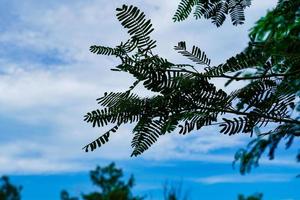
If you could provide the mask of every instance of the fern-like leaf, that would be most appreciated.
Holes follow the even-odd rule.
[[[137,7],[124,5],[120,8],[117,8],[117,17],[118,19],[121,23],[124,28],[128,29],[128,32],[131,36],[132,41],[130,42],[136,42],[138,48],[141,48],[149,50],[155,47],[156,45],[156,41],[151,39],[149,35],[154,30],[152,27],[151,20],[146,20],[145,18],[145,14],[138,9]]]
[[[93,127],[97,126],[102,127],[110,123],[119,123],[117,124],[126,123],[130,123],[138,121],[141,116],[140,112],[144,107],[147,99],[143,98],[139,98],[136,94],[129,94],[128,92],[122,93],[115,93],[111,92],[113,93],[106,94],[102,97],[98,99],[98,103],[103,106],[108,106],[103,109],[98,109],[93,111],[86,114],[84,120],[89,123],[92,123]]]
[[[94,45],[90,47],[90,51],[93,53],[98,54],[110,56],[110,55],[114,55],[119,56],[123,54],[122,49],[118,48],[114,48],[102,46],[100,46]]]
[[[226,134],[233,135],[242,132],[242,133],[246,133],[252,131],[253,125],[254,124],[249,125],[249,118],[245,117],[239,117],[237,118],[233,118],[233,120],[231,120],[224,118],[222,119],[226,122],[221,124],[220,123],[220,127],[223,127],[220,132]]]
[[[212,22],[218,27],[220,27],[224,22],[226,18],[226,14],[228,13],[228,3],[226,2],[221,1],[217,4],[215,14],[210,18],[212,18]]]
[[[86,151],[84,152],[89,152],[89,150],[90,148],[90,151],[94,151],[95,149],[100,147],[105,144],[109,141],[109,138],[111,133],[115,133],[117,130],[119,126],[120,125],[117,125],[115,126],[108,131],[106,132],[98,138],[92,142],[88,144],[84,147],[82,148]]]
[[[286,148],[289,148],[293,139],[296,134],[296,132],[299,132],[299,129],[296,124],[296,126],[289,124],[279,125],[274,131],[266,132],[267,138],[259,137],[250,142],[247,149],[240,149],[237,153],[236,151],[234,165],[238,160],[240,163],[240,170],[241,174],[249,173],[251,171],[252,167],[257,167],[259,164],[259,160],[265,151],[269,148],[269,152],[268,153],[269,159],[274,159],[274,154],[276,149],[278,145],[282,139],[287,139]]]
[[[129,61],[129,64],[125,63],[117,67],[123,71],[128,72],[134,76],[137,80],[142,81],[145,88],[155,92],[159,92],[163,94],[168,93],[176,89],[181,81],[184,77],[184,72],[176,71],[169,71],[173,65],[173,64],[164,59],[163,59],[156,56],[144,59],[137,62],[133,62]]]
[[[228,72],[236,72],[236,71],[252,67],[265,65],[264,64],[267,59],[262,55],[258,52],[253,52],[249,53],[243,52],[242,53],[235,55],[237,56],[232,57],[225,62],[225,63],[215,67],[207,67],[205,68],[206,72],[203,74],[206,75],[219,76],[223,75]]]
[[[156,142],[159,137],[165,133],[162,130],[164,126],[165,122],[164,120],[158,120],[147,119],[143,120],[140,120],[139,122],[134,129],[134,134],[135,134],[132,141],[132,146],[134,149],[131,156],[136,156],[142,153],[146,150],[153,144]]]
[[[185,134],[190,132],[194,130],[198,130],[202,128],[204,126],[210,125],[212,122],[217,120],[217,114],[215,113],[211,114],[207,114],[193,115],[193,117],[189,120],[185,120],[185,124],[183,125],[179,125],[180,130],[179,133],[185,135]]]
[[[206,55],[205,52],[201,51],[198,47],[194,46],[192,48],[192,52],[187,51],[186,49],[186,45],[184,41],[180,41],[177,46],[174,47],[174,49],[178,51],[178,52],[184,56],[188,57],[191,60],[197,64],[205,65],[209,66],[211,61]]]
[[[265,99],[269,99],[277,85],[275,81],[267,79],[264,80],[260,80],[254,81],[249,84],[243,88],[237,91],[237,94],[236,94],[239,99],[239,104],[238,102],[237,106],[239,110],[243,108],[245,103],[246,105],[247,103],[247,108],[244,109],[247,110],[252,107],[256,107],[256,105]]]
[[[222,25],[224,22],[228,13],[230,14],[233,25],[238,25],[243,23],[245,19],[244,14],[244,8],[251,6],[251,0],[213,0],[215,1],[209,0],[181,0],[177,10],[173,18],[174,21],[181,21],[187,19],[195,6],[194,16],[197,20],[203,17],[206,19],[211,19],[214,24],[218,27]]]
[[[247,4],[243,4],[244,0],[229,0],[229,11],[233,25],[239,25],[243,24],[245,19],[244,12],[244,5],[249,5]]]
[[[105,108],[101,110],[98,109],[91,112],[88,112],[85,116],[84,121],[89,122],[87,123],[92,123],[92,126],[95,127],[95,126],[102,127],[106,125],[111,121],[111,117],[112,109]]]
[[[197,0],[181,0],[180,4],[179,4],[175,14],[174,14],[173,18],[174,22],[178,21],[182,21],[187,18],[192,11],[193,6],[195,6],[197,2]]]

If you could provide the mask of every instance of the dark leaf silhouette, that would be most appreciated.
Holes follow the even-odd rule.
[[[251,6],[251,0],[214,0],[216,1],[208,0],[204,0],[200,1],[194,0],[181,0],[181,1],[173,17],[173,21],[182,21],[188,18],[188,16],[192,13],[194,6],[195,8],[193,15],[197,20],[203,17],[206,19],[211,19],[213,24],[214,24],[218,27],[222,25],[226,19],[226,15],[230,14],[231,20],[233,25],[239,25],[244,23],[245,19],[244,12],[245,8]]]
[[[116,131],[121,124],[134,123],[132,145],[133,151],[131,156],[137,156],[151,147],[155,142],[168,133],[178,132],[180,134],[187,134],[207,126],[219,125],[221,133],[231,136],[240,133],[249,134],[249,136],[257,135],[248,148],[240,150],[236,155],[236,161],[241,161],[240,168],[241,173],[249,172],[252,166],[257,166],[260,158],[264,151],[269,147],[269,158],[274,159],[275,151],[282,138],[287,138],[287,147],[291,146],[295,138],[299,137],[300,120],[295,115],[296,110],[299,106],[299,78],[296,74],[300,72],[298,68],[300,47],[297,46],[299,27],[289,26],[293,28],[284,30],[281,35],[277,35],[271,27],[259,24],[251,31],[249,46],[242,52],[215,66],[211,65],[211,61],[199,47],[193,45],[191,51],[187,50],[186,43],[182,40],[174,49],[198,65],[206,66],[198,70],[191,64],[175,64],[153,53],[155,49],[155,41],[150,38],[150,34],[153,30],[150,20],[146,20],[145,15],[137,7],[124,5],[117,9],[117,17],[130,36],[128,40],[115,48],[92,46],[91,52],[106,55],[113,55],[120,59],[121,63],[111,70],[128,73],[136,79],[127,91],[106,93],[97,100],[100,108],[87,113],[85,117],[86,122],[91,123],[93,127],[102,127],[113,124],[113,128],[83,148],[87,151],[93,150],[108,142],[111,133]],[[196,1],[182,0],[174,20],[180,20],[186,18],[192,11],[192,7],[196,6],[195,15],[199,17],[210,18],[218,27],[224,22],[226,15],[230,13],[234,26],[244,22],[244,9],[250,5],[250,1],[244,0],[212,1]],[[229,92],[217,87],[214,80],[219,78],[228,79],[226,86],[235,81],[246,81],[239,87]],[[290,4],[279,2],[278,7],[271,11],[271,16],[268,20],[273,20],[273,13],[291,15],[281,10],[296,8],[290,6],[300,6],[296,3]],[[152,96],[141,96],[136,94],[134,89],[139,84],[149,91],[154,92]],[[258,133],[261,127],[270,130],[263,134]],[[292,25],[295,21],[295,14],[288,18]],[[273,31],[272,35],[266,36],[262,33]],[[286,41],[294,41],[293,46]]]

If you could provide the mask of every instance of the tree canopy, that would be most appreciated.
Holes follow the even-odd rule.
[[[134,181],[134,177],[132,174],[126,183],[122,180],[123,176],[123,171],[119,168],[113,163],[112,163],[104,167],[97,166],[96,169],[90,172],[90,176],[92,183],[98,187],[100,191],[92,192],[87,194],[83,194],[82,197],[85,200],[134,200],[153,199],[146,196],[142,197],[133,195],[132,190]],[[163,200],[190,200],[189,196],[187,192],[183,190],[182,184],[172,184],[165,182],[163,190]],[[257,193],[259,194],[254,194],[247,197],[243,195],[238,195],[238,200],[262,200],[262,193]],[[67,191],[63,190],[61,193],[61,200],[78,200],[81,198],[75,197],[71,197]]]
[[[212,66],[209,57],[197,45],[189,49],[184,41],[181,41],[173,48],[179,53],[191,60],[195,64],[175,64],[154,53],[156,41],[151,38],[151,32],[154,30],[151,23],[137,7],[124,5],[116,10],[118,19],[123,27],[128,30],[130,38],[116,47],[109,47],[93,45],[90,49],[93,53],[117,57],[121,61],[112,71],[125,72],[131,74],[136,80],[127,91],[106,93],[96,101],[101,107],[86,114],[85,121],[97,127],[112,126],[107,132],[84,147],[85,152],[94,150],[109,141],[111,134],[117,131],[119,126],[129,123],[136,123],[133,133],[132,145],[133,149],[132,156],[136,156],[144,152],[164,134],[174,132],[186,134],[206,126],[218,125],[221,133],[231,136],[236,134],[243,133],[253,136],[255,132],[255,138],[246,149],[241,149],[236,153],[235,160],[240,162],[240,173],[250,172],[252,166],[257,166],[261,155],[269,148],[269,158],[273,160],[275,150],[281,140],[286,139],[287,148],[291,146],[294,140],[300,136],[299,105],[299,71],[300,42],[299,37],[299,11],[300,1],[280,0],[276,8],[269,12],[252,29],[249,35],[250,40],[247,48],[242,52],[228,59],[220,65]],[[214,80],[220,78],[228,79],[227,85],[234,81],[247,81],[246,86],[238,88],[229,93],[215,87]],[[138,84],[142,84],[148,90],[156,94],[150,97],[141,97],[133,91]],[[213,20],[218,16],[218,12],[214,12],[210,16]],[[264,127],[265,133],[260,133],[260,127]],[[210,8],[203,6],[204,11]],[[215,3],[221,1],[206,1]]]
[[[21,191],[22,187],[13,185],[14,184],[10,183],[9,178],[6,176],[2,176],[0,180],[1,185],[0,186],[0,200],[20,200],[21,198]]]
[[[278,74],[283,73],[284,77],[276,78],[275,81],[280,81],[280,85],[285,85],[286,89],[293,93],[297,98],[292,102],[291,107],[292,111],[290,115],[291,117],[299,122],[300,118],[299,114],[300,110],[299,95],[300,97],[300,71],[299,67],[300,55],[300,15],[299,11],[300,5],[300,1],[292,1],[280,0],[278,3],[276,8],[268,12],[266,16],[262,17],[251,30],[249,36],[250,40],[249,45],[244,52],[249,52],[258,51],[270,58],[270,65],[268,70]],[[286,140],[286,148],[290,147],[295,139],[298,139],[300,135],[300,128],[299,123],[288,123],[286,122],[279,125],[273,130],[263,133],[259,133],[259,137],[250,142],[247,149],[242,149],[236,153],[236,159],[241,161],[241,172],[244,173],[251,170],[251,166],[258,166],[258,162],[262,154],[268,149],[270,149],[268,155],[270,159],[274,159],[276,149],[281,140]],[[260,69],[250,76],[260,76],[261,73],[266,79],[267,77],[266,70]],[[299,155],[300,151],[297,156],[297,161],[300,162]],[[280,95],[285,92],[279,90]],[[279,112],[280,108],[276,108]]]
[[[98,187],[100,191],[92,192],[87,194],[83,194],[82,197],[85,200],[141,200],[145,198],[137,196],[132,194],[132,189],[134,185],[134,178],[135,177],[131,176],[126,183],[122,180],[123,176],[123,172],[122,169],[117,168],[113,162],[107,166],[103,167],[97,166],[95,170],[90,171],[90,176],[92,183]],[[68,192],[62,190],[61,195],[61,200],[79,200],[75,197],[69,197]]]
[[[259,194],[254,194],[247,197],[243,196],[245,195],[240,195],[238,196],[238,200],[262,200],[263,196],[263,194],[261,193],[257,193]]]
[[[123,172],[121,168],[117,168],[115,164],[112,163],[104,167],[97,166],[95,170],[90,171],[90,177],[93,184],[99,187],[99,191],[95,192],[91,192],[87,194],[83,194],[82,197],[85,200],[142,200],[147,198],[145,197],[137,196],[132,194],[132,190],[134,185],[134,177],[132,174],[126,183],[122,180],[123,176]],[[188,200],[188,196],[185,192],[183,195],[181,185],[172,185],[165,183],[164,188],[163,200]],[[63,190],[61,193],[61,200],[80,200],[76,197],[71,197],[67,191]]]
[[[133,195],[132,191],[134,183],[134,177],[132,174],[127,181],[123,181],[123,173],[122,169],[117,167],[113,162],[108,165],[103,167],[98,166],[93,170],[90,171],[90,177],[93,184],[97,186],[99,190],[85,194],[81,195],[82,199],[87,200],[136,200],[151,199],[146,196],[140,197],[142,196]],[[21,193],[22,187],[12,184],[7,176],[3,176],[0,180],[0,200],[21,200]],[[163,189],[163,200],[188,200],[190,199],[187,192],[183,190],[182,184],[170,184],[166,182]],[[241,195],[238,196],[238,200],[262,200],[262,194],[255,194],[248,197]],[[60,194],[60,200],[79,200],[79,197],[71,197],[67,191],[63,190]]]

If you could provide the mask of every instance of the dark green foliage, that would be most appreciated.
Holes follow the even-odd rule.
[[[96,149],[97,147],[101,147],[103,145],[107,142],[109,141],[110,133],[113,133],[117,131],[118,127],[118,125],[115,126],[111,129],[105,133],[97,139],[84,147],[84,148],[86,152],[90,151],[88,150],[89,146],[91,151],[92,151]]]
[[[128,43],[122,43],[115,48],[110,48],[106,51],[95,47],[94,52],[101,52],[108,55],[114,55],[122,61],[113,71],[121,71],[131,74],[136,80],[127,91],[106,93],[98,101],[101,108],[87,113],[85,120],[93,126],[102,127],[113,123],[114,127],[96,140],[84,147],[85,151],[93,150],[107,142],[111,132],[115,132],[120,125],[128,123],[135,123],[132,144],[133,149],[132,156],[137,156],[146,150],[165,134],[177,131],[183,135],[210,125],[220,125],[220,132],[229,135],[244,133],[252,136],[254,131],[262,126],[271,129],[265,135],[268,139],[261,136],[254,140],[249,150],[240,150],[235,159],[241,161],[241,173],[249,172],[251,165],[257,165],[258,161],[265,149],[270,148],[269,156],[273,159],[276,148],[282,137],[289,138],[288,144],[291,145],[294,137],[298,137],[300,121],[292,115],[293,111],[299,105],[296,95],[300,87],[299,77],[295,75],[298,71],[299,61],[299,51],[296,47],[292,48],[288,45],[284,51],[291,52],[287,57],[274,54],[274,48],[269,49],[270,41],[261,36],[260,29],[254,28],[250,35],[251,39],[249,46],[244,51],[229,59],[224,63],[217,66],[211,66],[206,54],[194,45],[191,52],[187,51],[185,42],[179,42],[175,49],[181,54],[191,60],[197,65],[206,66],[202,71],[197,71],[196,66],[185,64],[175,64],[153,53],[155,43],[148,34],[152,31],[150,20],[146,20],[144,14],[135,7],[131,6],[123,6],[117,10],[117,17],[125,28],[129,29],[130,40],[137,44],[131,48],[126,47]],[[213,82],[215,78],[229,78],[228,85],[233,81],[248,80],[247,85],[227,94],[223,89],[217,89]],[[242,22],[242,10],[246,1],[228,1],[228,11],[238,18],[233,22],[237,24]],[[134,88],[140,83],[148,90],[155,93],[152,97],[143,97],[134,93]],[[294,34],[286,36],[286,40],[299,40]],[[195,4],[200,1],[187,2],[181,6],[183,10],[189,4]],[[277,45],[278,41],[274,39],[272,45]],[[211,1],[210,5],[219,1]],[[248,72],[250,67],[254,73]],[[121,53],[115,53],[117,48]]]
[[[259,194],[256,194],[246,197],[244,195],[240,195],[238,196],[238,200],[262,200],[263,196],[263,194],[261,193],[257,193]]]
[[[162,119],[157,120],[146,118],[141,118],[140,120],[134,129],[135,134],[132,140],[132,144],[131,145],[134,149],[131,156],[136,155],[137,155],[142,153],[147,149],[154,143],[156,142],[159,136],[165,134],[166,130],[162,128],[168,125],[166,125],[166,121]]]
[[[193,46],[191,54],[190,52],[186,50],[186,45],[184,41],[178,43],[178,46],[175,46],[175,48],[173,48],[183,55],[187,57],[191,60],[197,64],[204,65],[210,66],[210,60],[211,59],[207,58],[206,54],[197,47],[195,46]]]
[[[195,6],[196,5],[198,1],[196,0],[182,0],[179,5],[177,10],[173,18],[174,21],[181,21],[185,19],[189,16],[192,11],[193,6]]]
[[[150,38],[150,33],[154,30],[152,27],[151,20],[145,20],[145,14],[141,12],[137,7],[124,5],[120,8],[116,9],[117,13],[117,17],[121,24],[124,28],[128,29],[128,32],[131,37],[129,40],[124,43],[122,42],[114,48],[102,46],[92,45],[89,50],[93,53],[105,55],[115,55],[116,57],[123,58],[126,54],[131,52],[137,48],[140,52],[148,52],[156,46],[156,41]]]
[[[131,195],[131,190],[134,185],[134,179],[132,175],[127,182],[122,181],[121,178],[123,177],[123,173],[121,169],[116,168],[115,164],[111,162],[111,164],[107,166],[102,168],[98,166],[96,169],[91,171],[90,174],[91,179],[93,183],[101,189],[101,192],[94,192],[89,194],[85,194],[83,195],[83,199],[88,200],[108,200],[112,199],[121,200],[139,200],[143,199],[143,198],[136,196]]]
[[[21,189],[23,189],[19,186],[16,186],[10,183],[9,178],[6,176],[2,176],[0,180],[1,185],[0,186],[0,200],[20,200],[21,198]]]
[[[134,177],[131,175],[129,179],[125,183],[122,179],[123,175],[122,169],[116,167],[114,163],[112,163],[107,166],[103,167],[97,166],[95,170],[90,171],[90,176],[92,183],[100,190],[86,194],[83,194],[82,197],[85,200],[135,200],[152,199],[150,198],[136,196],[132,194],[132,189],[134,185]],[[163,200],[186,200],[190,199],[189,191],[183,186],[182,182],[176,183],[165,182],[163,186]],[[258,194],[252,195],[247,198],[240,194],[238,200],[262,200],[262,194]],[[71,197],[67,191],[63,190],[60,195],[61,200],[80,200],[76,197]]]
[[[241,174],[244,174],[250,172],[252,167],[257,167],[259,164],[259,160],[263,153],[268,149],[268,155],[270,159],[274,159],[275,154],[275,150],[282,139],[286,140],[286,148],[289,148],[292,144],[295,137],[299,137],[300,135],[299,129],[299,125],[290,125],[287,124],[278,126],[275,130],[268,132],[264,134],[259,134],[258,137],[248,144],[248,149],[240,149],[235,155],[235,161],[240,161],[240,170]]]
[[[210,76],[221,76],[229,72],[234,72],[252,67],[264,65],[267,61],[267,57],[260,53],[258,52],[252,51],[250,52],[243,52],[236,55],[228,59],[224,64],[220,64],[219,66],[210,67],[205,68],[206,72],[205,75]]]
[[[270,80],[266,79],[267,80],[260,80],[254,81],[249,84],[240,90],[238,91],[237,96],[238,97],[240,101],[238,105],[238,107],[240,110],[247,106],[246,109],[247,110],[252,106],[257,105],[262,100],[267,99],[269,98],[271,94],[270,93],[276,89],[276,83],[274,80]]]
[[[121,23],[123,27],[128,29],[128,33],[129,33],[131,37],[131,41],[137,42],[136,43],[136,47],[138,48],[142,48],[146,47],[147,51],[155,47],[156,45],[155,46],[156,41],[150,39],[150,38],[149,34],[154,30],[152,27],[151,21],[145,19],[145,14],[139,11],[140,10],[136,7],[123,5],[122,8],[117,8],[117,17],[118,19]]]
[[[240,117],[236,118],[233,118],[233,120],[228,119],[224,118],[222,119],[226,122],[222,124],[220,124],[220,127],[223,127],[220,132],[226,134],[232,135],[240,132],[245,133],[251,131],[252,125],[252,123],[250,127],[249,126],[248,118],[246,117]]]
[[[124,92],[106,94],[102,97],[98,99],[98,103],[104,108],[87,113],[85,120],[95,126],[101,127],[110,124],[116,124],[114,128],[104,134],[96,140],[84,147],[85,151],[93,150],[108,141],[111,132],[115,131],[117,127],[125,123],[129,123],[138,122],[133,131],[134,135],[132,142],[133,151],[132,155],[138,155],[147,149],[157,140],[159,136],[172,131],[176,128],[180,121],[185,120],[185,127],[182,126],[180,133],[186,133],[192,131],[196,125],[197,129],[209,124],[216,119],[218,111],[213,111],[205,113],[195,109],[200,106],[210,107],[217,103],[225,102],[227,97],[226,93],[221,90],[217,90],[214,85],[210,84],[207,79],[190,73],[184,70],[184,66],[176,66],[164,59],[152,54],[151,49],[147,43],[141,43],[140,40],[145,41],[145,38],[134,35],[128,40],[136,39],[137,43],[137,51],[134,55],[130,56],[126,54],[116,56],[121,58],[122,64],[118,65],[115,70],[124,71],[133,75],[137,80],[129,90]],[[147,32],[151,24],[147,23],[147,26],[135,26],[136,16],[140,16],[144,21],[151,22],[144,19],[144,14],[137,9],[131,6],[123,6],[122,9],[117,9],[118,13],[118,19],[123,23],[124,27],[129,28],[130,33],[137,33]],[[206,56],[205,53],[200,51],[197,47],[193,47],[192,53],[185,52],[189,57],[197,63],[205,64],[209,65],[210,61]],[[141,97],[131,92],[138,83],[142,83],[145,88],[154,92],[158,92],[161,94],[151,97]],[[197,117],[192,116],[191,111],[198,112]],[[134,25],[135,29],[131,31],[129,23]],[[181,50],[184,51],[183,46],[180,46]],[[200,99],[196,102],[192,99]],[[116,48],[109,48],[113,51]],[[190,87],[192,83],[195,87]],[[183,90],[178,91],[179,87]],[[147,41],[153,41],[148,38]],[[114,54],[112,53],[103,53],[106,54]],[[121,16],[126,16],[126,19]],[[185,44],[184,42],[179,44]]]
[[[198,130],[205,126],[212,124],[212,122],[217,121],[217,114],[215,113],[213,113],[209,115],[204,114],[201,112],[192,112],[188,113],[185,113],[185,117],[182,119],[185,120],[185,124],[184,125],[180,125],[178,126],[180,129],[179,134],[185,134],[190,132],[194,130]]]
[[[188,192],[183,190],[183,188],[182,183],[176,184],[177,185],[171,184],[170,184],[166,182],[164,185],[163,192],[164,200],[188,200],[189,198]]]
[[[114,163],[112,163],[105,167],[101,167],[97,166],[95,170],[90,171],[90,176],[92,183],[98,187],[99,191],[88,193],[90,194],[83,194],[82,197],[85,200],[141,200],[145,198],[137,196],[132,194],[132,189],[134,185],[134,178],[132,175],[127,182],[122,181],[123,173],[122,169],[117,168]],[[61,200],[78,200],[78,198],[73,197],[69,197],[69,194],[65,191],[61,191]]]
[[[123,49],[117,48],[113,48],[101,46],[99,46],[94,45],[90,47],[90,50],[92,53],[106,55],[114,55],[119,56],[123,53],[122,50]]]
[[[226,18],[226,15],[230,14],[231,20],[233,25],[238,25],[243,24],[244,20],[245,20],[244,11],[245,8],[251,5],[251,0],[181,0],[177,10],[173,18],[174,21],[180,21],[184,20],[191,14],[194,7],[195,7],[194,14],[193,14],[196,19],[199,19],[203,17],[206,19],[211,19],[213,24],[214,24],[218,27],[222,25]]]
[[[288,117],[287,108],[294,109],[294,119],[299,120],[299,99],[296,102],[294,96],[299,96],[300,85],[299,76],[299,64],[300,40],[299,36],[300,32],[300,26],[299,22],[300,18],[299,12],[300,6],[300,1],[279,0],[277,7],[273,10],[268,12],[266,16],[262,17],[251,30],[249,35],[251,40],[245,52],[258,51],[270,58],[268,64],[259,68],[256,72],[251,74],[251,76],[266,76],[265,71],[272,71],[277,74],[285,73],[287,75],[277,79],[276,82],[264,81],[264,84],[258,81],[252,83],[253,90],[243,96],[240,103],[240,107],[244,106],[244,99],[252,99],[250,103],[256,105],[259,109],[263,109],[271,115],[276,116]],[[299,138],[300,134],[300,128],[299,124],[284,123],[273,130],[262,135],[250,143],[248,148],[240,150],[236,155],[236,160],[240,161],[240,170],[242,173],[249,172],[252,166],[258,166],[258,162],[263,153],[268,150],[270,159],[274,159],[275,150],[279,142],[283,139],[287,140],[286,144],[287,148],[291,146],[294,140]]]
[[[63,190],[60,195],[60,199],[63,200],[78,200],[78,198],[74,197],[70,197],[68,192],[64,190]]]

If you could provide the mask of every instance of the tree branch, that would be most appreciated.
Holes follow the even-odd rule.
[[[271,74],[260,76],[242,77],[237,77],[225,75],[226,74],[220,75],[204,75],[198,72],[194,72],[189,70],[184,69],[176,70],[172,69],[168,69],[168,71],[174,71],[178,72],[178,71],[194,74],[194,75],[206,78],[224,78],[233,79],[237,81],[242,80],[252,80],[265,78],[276,77],[284,77],[296,75],[297,72],[300,72],[300,70],[297,70],[292,73],[280,74]]]

